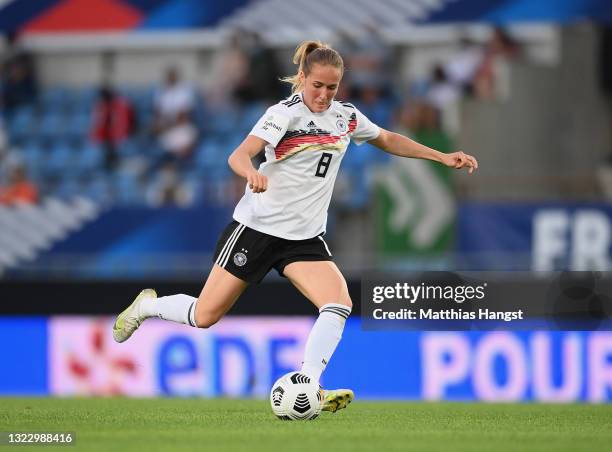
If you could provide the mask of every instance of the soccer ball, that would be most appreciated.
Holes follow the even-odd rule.
[[[312,420],[318,417],[321,411],[322,405],[322,392],[318,383],[306,375],[299,372],[291,372],[284,375],[276,381],[272,387],[270,395],[270,401],[272,410],[277,417],[283,420]]]

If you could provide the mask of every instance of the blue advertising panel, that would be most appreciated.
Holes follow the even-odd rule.
[[[610,22],[612,18],[612,11],[607,0],[541,0],[537,1],[527,0],[457,0],[452,2],[448,2],[442,7],[438,8],[431,14],[425,17],[422,21],[426,23],[465,22],[487,22],[499,24],[517,22],[549,22],[562,23],[580,20],[589,19],[599,22]]]
[[[198,330],[170,322],[150,321],[127,343],[116,344],[110,334],[113,319],[103,317],[54,317],[50,319],[36,318],[0,318],[1,353],[3,365],[0,375],[0,395],[113,396],[153,397],[160,396],[266,398],[273,382],[285,373],[299,368],[307,338],[314,319],[309,317],[230,317],[209,330]],[[349,319],[342,340],[321,380],[325,388],[350,387],[359,399],[386,399],[525,402],[568,402],[609,403],[612,399],[612,332],[487,331],[429,332],[392,331],[362,331],[359,319]]]
[[[44,395],[48,394],[47,377],[48,360],[47,355],[47,320],[42,317],[0,317],[0,357],[1,361],[0,382],[0,395]]]
[[[457,251],[461,257],[464,269],[485,270],[531,270],[542,271],[565,270],[601,270],[608,269],[612,260],[612,205],[600,203],[582,204],[561,203],[523,204],[466,203],[460,206],[458,214],[458,234]]]
[[[43,276],[52,272],[66,272],[70,277],[121,278],[152,276],[185,276],[185,269],[196,272],[197,277],[210,266],[210,259],[221,231],[231,220],[231,210],[224,207],[202,206],[190,209],[172,208],[112,208],[68,235],[63,239],[50,244],[50,248],[36,257],[32,262],[28,262],[13,271],[17,274],[24,270],[32,274],[38,271]]]
[[[323,382],[326,387],[352,387],[359,398],[382,399],[509,401],[569,402],[580,401],[601,403],[612,401],[612,332],[489,331],[485,332],[363,332],[357,320],[347,323],[342,341],[324,375]]]

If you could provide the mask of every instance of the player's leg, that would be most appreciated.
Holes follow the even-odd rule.
[[[319,310],[319,316],[314,324],[307,341],[302,368],[302,372],[318,380],[334,352],[341,338],[345,323],[351,311],[352,305],[345,279],[335,264],[330,261],[321,261],[307,262],[302,261],[289,264],[283,268],[283,273]],[[353,391],[346,389],[341,389],[330,391],[324,391],[324,410],[334,412],[347,406],[354,398]]]
[[[155,317],[197,327],[206,328],[216,323],[231,307],[249,284],[259,282],[269,270],[270,264],[266,251],[276,239],[253,230],[235,221],[231,221],[219,237],[214,256],[214,265],[198,299],[182,293],[158,298],[154,290],[150,289],[143,290],[130,306],[118,316],[113,329],[113,336],[118,343],[128,339],[145,319]]]
[[[207,328],[213,325],[217,322],[225,315],[248,286],[248,283],[232,274],[228,271],[216,264],[214,266],[209,277],[200,294],[195,307],[194,321],[196,326],[200,328]]]
[[[157,298],[155,291],[151,289],[144,289],[129,307],[118,316],[113,329],[113,337],[118,342],[122,342],[128,339],[141,324],[148,318],[155,317],[202,328],[207,328],[215,324],[233,305],[249,284],[238,278],[215,263],[198,298],[183,294],[178,294]]]
[[[284,267],[283,273],[302,294],[307,298],[319,309],[323,308],[328,303],[333,302],[349,309],[352,309],[352,302],[348,290],[347,284],[341,272],[333,261],[301,261],[290,263]]]

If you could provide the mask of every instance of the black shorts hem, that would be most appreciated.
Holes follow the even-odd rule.
[[[235,267],[229,266],[224,267],[219,267],[228,272],[237,278],[248,284],[257,284],[261,282],[265,276],[265,274],[262,276],[255,274],[245,275],[235,269]]]
[[[295,262],[305,262],[328,261],[333,261],[332,256],[310,255],[304,255],[300,256],[292,256],[288,258],[283,260],[274,266],[280,276],[287,278],[284,274],[284,268],[288,265]]]

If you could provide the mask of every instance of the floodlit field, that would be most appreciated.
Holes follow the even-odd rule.
[[[65,399],[40,398],[1,398],[0,403],[0,431],[70,431],[76,433],[76,447],[61,447],[61,450],[137,451],[141,452],[185,450],[224,451],[408,451],[544,451],[609,450],[612,443],[612,405],[472,404],[380,402],[355,401],[348,409],[334,414],[324,413],[314,421],[296,422],[280,421],[273,416],[266,401],[187,399]]]

